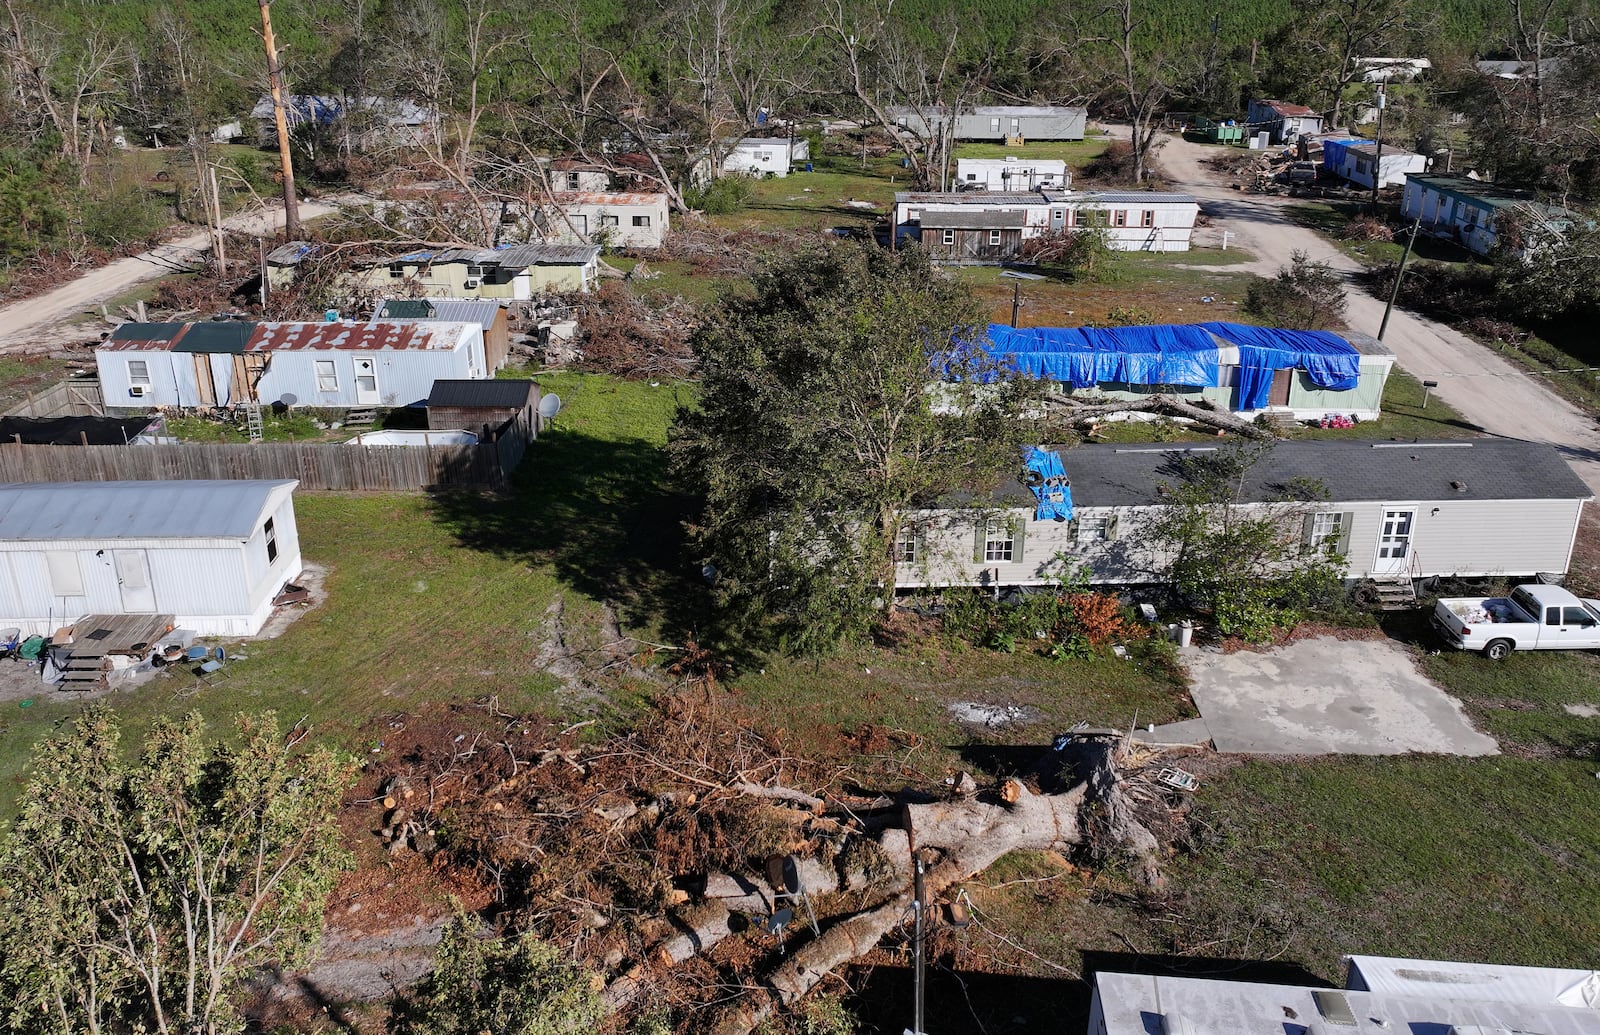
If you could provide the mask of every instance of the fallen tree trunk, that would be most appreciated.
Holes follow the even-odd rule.
[[[1058,399],[1047,400],[1045,405],[1052,416],[1062,419],[1069,425],[1079,427],[1093,424],[1098,418],[1121,412],[1149,412],[1183,417],[1216,429],[1233,432],[1251,439],[1270,439],[1276,437],[1271,431],[1232,415],[1188,404],[1170,395],[1162,394],[1143,399],[1112,403],[1091,405],[1073,403]]]

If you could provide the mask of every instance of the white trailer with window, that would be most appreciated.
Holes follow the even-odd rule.
[[[173,616],[175,625],[206,635],[254,635],[272,612],[272,598],[303,571],[292,496],[297,480],[194,481],[30,483],[0,485],[0,627],[19,627],[25,635],[47,635],[88,615],[156,614]]]

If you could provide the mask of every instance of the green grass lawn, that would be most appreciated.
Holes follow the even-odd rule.
[[[496,695],[502,710],[560,714],[595,708],[595,701],[570,698],[535,662],[544,640],[545,609],[562,593],[569,639],[579,649],[598,641],[600,602],[614,600],[625,624],[660,633],[669,599],[685,621],[695,613],[692,590],[661,584],[655,564],[676,542],[676,516],[665,512],[662,447],[674,407],[693,398],[689,389],[570,374],[546,374],[540,382],[567,404],[554,427],[530,448],[507,497],[298,494],[296,507],[303,557],[328,569],[328,602],[304,614],[278,639],[236,645],[246,658],[228,664],[225,681],[187,697],[195,681],[185,670],[108,698],[134,732],[155,717],[197,709],[220,729],[236,711],[276,708],[291,722],[304,715],[335,741],[367,748],[371,721],[438,702],[470,702]],[[13,809],[30,747],[60,720],[78,712],[81,702],[42,687],[27,707],[0,703],[0,816]]]
[[[1424,406],[1424,390],[1419,379],[1395,367],[1386,382],[1381,404],[1381,417],[1375,421],[1364,421],[1345,429],[1301,428],[1294,433],[1294,438],[1402,440],[1473,437],[1482,431],[1435,396],[1428,398]]]
[[[43,391],[61,381],[74,371],[84,369],[84,364],[65,360],[51,359],[43,355],[14,356],[0,356],[0,413],[25,401],[30,395]]]
[[[800,229],[851,226],[869,227],[877,217],[891,212],[894,192],[910,189],[909,172],[891,157],[870,158],[864,168],[858,158],[842,155],[826,155],[814,163],[815,172],[797,171],[784,178],[764,178],[751,181],[752,195],[744,207],[733,213],[709,217],[711,224],[728,229],[757,225],[764,229]],[[851,201],[872,203],[872,209],[849,205]]]

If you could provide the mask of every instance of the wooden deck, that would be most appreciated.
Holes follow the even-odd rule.
[[[161,614],[135,614],[131,615],[87,615],[75,624],[65,676],[58,688],[65,691],[102,689],[106,684],[105,675],[110,655],[122,655],[142,660],[174,625],[174,616]]]

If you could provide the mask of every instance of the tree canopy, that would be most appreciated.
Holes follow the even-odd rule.
[[[896,584],[892,552],[907,510],[955,490],[993,481],[997,471],[1017,466],[1027,430],[1021,414],[1038,385],[1000,372],[972,343],[984,326],[972,295],[950,276],[935,272],[920,249],[892,253],[867,246],[841,244],[804,251],[773,263],[753,277],[753,292],[728,297],[695,342],[703,377],[699,408],[679,414],[674,445],[680,472],[704,492],[704,514],[695,530],[734,628],[775,637],[791,651],[811,653],[864,633]]]

